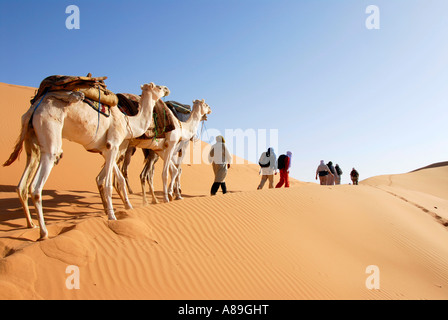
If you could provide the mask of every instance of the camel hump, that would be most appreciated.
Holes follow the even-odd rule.
[[[84,93],[86,97],[97,102],[100,102],[109,106],[116,106],[118,102],[118,99],[114,93],[108,90],[104,82],[108,77],[91,77],[90,72],[87,77],[79,76],[55,75],[47,77],[42,81],[36,94],[30,102],[33,104],[46,92],[55,91],[79,91]]]

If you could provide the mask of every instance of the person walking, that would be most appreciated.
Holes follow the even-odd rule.
[[[353,185],[358,185],[359,174],[357,170],[354,168],[352,168],[352,170],[350,174],[352,182],[353,182]]]
[[[262,189],[267,180],[269,180],[269,188],[274,188],[274,177],[277,173],[277,166],[276,159],[277,161],[276,155],[273,148],[268,148],[268,150],[267,151],[262,153],[259,160],[260,169],[262,176],[260,183],[257,188],[258,190]]]
[[[288,151],[285,156],[284,154],[280,155],[277,161],[277,167],[280,173],[280,181],[277,183],[276,188],[281,188],[284,184],[287,189],[290,185],[289,180],[289,170],[291,165],[292,153],[293,152]]]
[[[335,180],[337,175],[334,167],[332,161],[329,161],[327,164],[327,165],[329,169],[332,174],[328,177],[327,178],[327,185],[333,185],[335,184]]]
[[[340,185],[341,181],[341,176],[343,172],[339,166],[340,165],[336,164],[335,168],[336,174],[337,172],[337,177],[335,179],[335,183],[336,185]]]
[[[333,175],[328,167],[324,162],[324,160],[321,160],[319,165],[316,171],[316,177],[315,179],[317,180],[319,175],[320,185],[327,185],[327,177]]]
[[[219,189],[220,186],[224,195],[227,191],[225,180],[227,175],[227,171],[230,167],[230,163],[232,159],[230,154],[225,145],[225,139],[221,136],[216,136],[216,142],[211,148],[209,155],[209,162],[211,162],[215,177],[214,182],[211,188],[211,195],[215,195]]]

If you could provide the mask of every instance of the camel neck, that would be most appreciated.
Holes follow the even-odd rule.
[[[143,91],[141,96],[140,107],[137,115],[129,118],[130,125],[132,130],[132,138],[138,137],[144,134],[151,124],[154,106],[155,106],[156,100],[153,99],[152,94],[145,91]]]
[[[199,108],[196,108],[194,106],[190,116],[186,122],[185,123],[184,127],[188,127],[190,131],[194,134],[196,132],[200,122],[203,115],[200,114]]]

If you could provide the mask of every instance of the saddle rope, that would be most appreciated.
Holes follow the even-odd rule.
[[[98,115],[97,126],[95,134],[91,141],[86,145],[90,145],[96,138],[98,133],[100,122],[100,117],[101,99],[101,90],[99,86],[98,87],[99,94],[98,103],[97,113]]]
[[[130,133],[132,138],[135,138],[134,135],[132,128],[130,125],[129,119],[128,115],[124,114],[127,126],[128,129]]]
[[[204,129],[205,127],[205,131],[207,135],[207,139],[209,139],[208,132],[207,134],[207,129],[205,124],[205,120],[202,120],[201,131],[200,138],[196,139],[195,142],[198,140],[202,139]]]
[[[29,121],[29,124],[32,128],[32,122],[34,115],[35,112],[40,105],[41,103],[42,102],[49,91],[49,90],[47,87],[44,92],[44,94],[42,98],[40,99],[39,103],[35,106],[32,114]]]

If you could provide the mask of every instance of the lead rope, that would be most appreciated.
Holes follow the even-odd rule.
[[[203,131],[205,127],[205,131],[207,135],[207,140],[208,138],[207,142],[209,139],[209,135],[208,137],[207,129],[205,124],[205,120],[202,120],[201,132],[200,139],[202,139],[203,135]]]
[[[97,126],[95,135],[92,139],[87,145],[89,145],[96,139],[99,128],[100,120],[100,113],[101,101],[100,103],[101,95],[101,91],[99,86],[98,88],[99,94],[97,111],[98,115]]]
[[[101,91],[99,86],[98,89],[99,93],[98,110],[98,118],[97,127],[94,139],[96,138],[99,128],[100,119],[100,115],[101,101]]]

